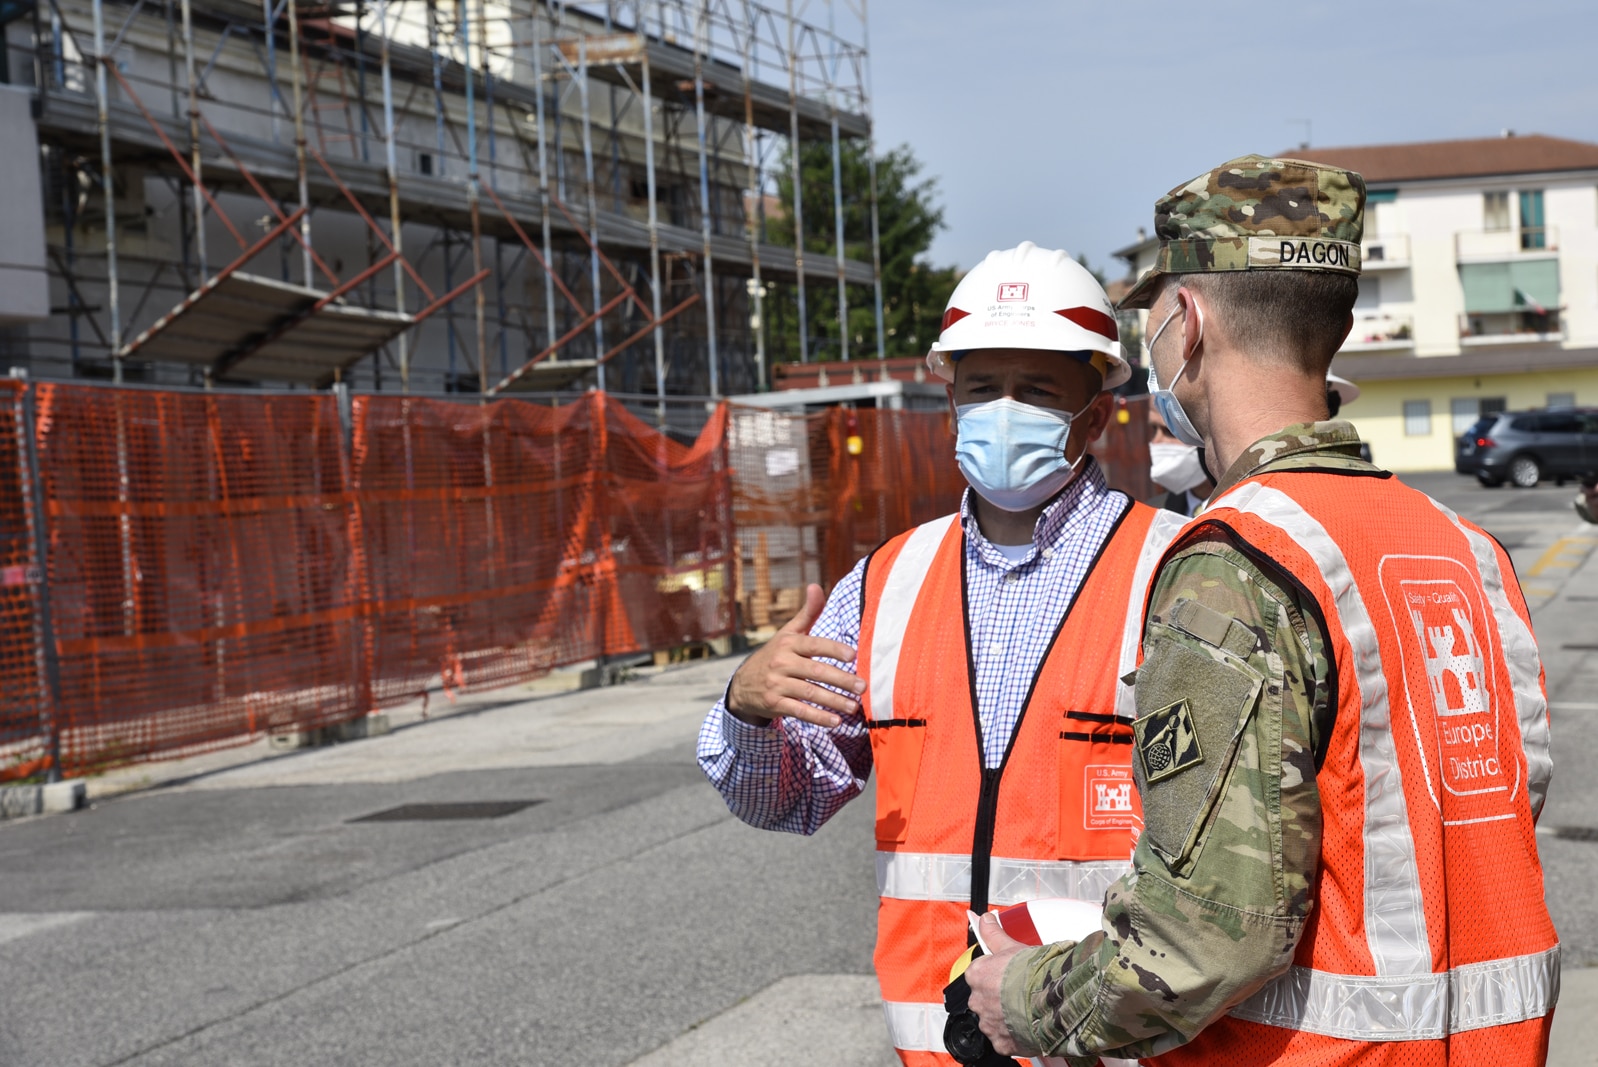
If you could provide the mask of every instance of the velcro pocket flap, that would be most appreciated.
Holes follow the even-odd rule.
[[[1264,679],[1247,661],[1188,632],[1160,623],[1150,624],[1145,659],[1138,675],[1136,695],[1138,717],[1134,725],[1134,772],[1144,807],[1144,835],[1155,850],[1176,872],[1193,856],[1202,830],[1221,793],[1236,755],[1239,740],[1251,717]],[[1225,642],[1227,634],[1211,630]]]

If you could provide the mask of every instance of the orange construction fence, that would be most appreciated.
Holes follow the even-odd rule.
[[[947,412],[836,409],[805,417],[719,403],[691,444],[656,430],[598,391],[558,407],[513,398],[478,404],[397,396],[197,392],[1,380],[0,393],[0,780],[89,769],[241,742],[264,733],[335,725],[426,692],[506,684],[577,662],[689,644],[781,624],[796,608],[806,582],[832,583],[887,537],[957,507],[964,483],[955,466]],[[1146,497],[1146,438],[1140,410],[1097,447],[1115,481]]]

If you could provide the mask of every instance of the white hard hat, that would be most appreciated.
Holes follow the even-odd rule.
[[[1359,397],[1361,391],[1357,385],[1351,381],[1335,374],[1327,373],[1327,380],[1328,390],[1337,394],[1341,405],[1346,405]]]
[[[938,339],[932,345],[926,360],[930,370],[943,381],[954,381],[954,363],[972,350],[1012,348],[1080,354],[1101,373],[1106,390],[1128,381],[1131,372],[1119,340],[1113,305],[1093,275],[1065,251],[1039,248],[1029,241],[1014,248],[992,252],[960,280],[947,305]]]

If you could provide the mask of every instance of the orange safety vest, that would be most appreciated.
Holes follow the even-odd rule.
[[[1107,538],[1044,657],[1001,767],[985,771],[977,726],[964,595],[964,534],[958,515],[935,520],[889,541],[870,558],[866,569],[857,671],[868,684],[863,699],[877,777],[877,869],[880,901],[876,963],[891,1038],[906,1065],[953,1064],[943,1046],[943,991],[952,963],[968,947],[966,913],[1046,897],[1070,897],[1101,902],[1107,888],[1126,871],[1142,818],[1131,774],[1131,688],[1118,682],[1136,663],[1144,601],[1155,565],[1186,519],[1134,502]]]
[[[1544,1064],[1560,973],[1558,940],[1546,906],[1534,826],[1550,778],[1549,728],[1542,672],[1526,606],[1506,553],[1484,531],[1396,479],[1318,472],[1283,472],[1250,478],[1206,508],[1188,529],[1217,524],[1281,568],[1318,604],[1336,667],[1336,716],[1317,778],[1324,822],[1316,901],[1291,969],[1157,1063],[1507,1067]]]

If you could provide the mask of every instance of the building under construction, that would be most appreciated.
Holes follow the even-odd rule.
[[[863,141],[872,158],[864,0],[791,0],[779,6],[728,0],[302,2],[298,0],[0,0],[6,43],[0,121],[8,148],[0,223],[0,365],[28,367],[36,378],[88,377],[170,384],[352,385],[362,390],[484,393],[588,387],[666,396],[749,393],[767,385],[761,314],[766,282],[795,285],[802,323],[806,286],[834,289],[840,308],[876,306],[877,335],[853,355],[879,358],[883,336],[873,188],[846,188],[834,162],[835,239],[831,252],[804,251],[799,145]],[[871,262],[845,256],[844,202],[872,204]]]

